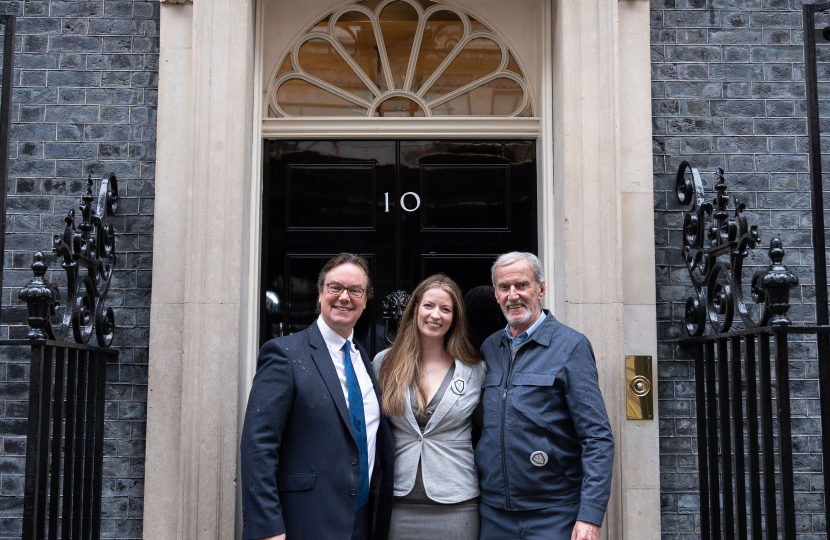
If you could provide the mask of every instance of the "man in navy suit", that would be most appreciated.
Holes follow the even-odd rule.
[[[241,471],[243,518],[243,540],[387,540],[391,515],[395,442],[389,427],[381,412],[378,386],[366,352],[353,338],[353,328],[372,294],[366,259],[358,255],[342,253],[329,261],[321,271],[317,282],[319,318],[307,329],[292,335],[268,341],[260,351],[257,370],[249,398],[241,441]]]

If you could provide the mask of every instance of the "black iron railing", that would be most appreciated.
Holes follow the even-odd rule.
[[[830,26],[823,28],[819,33],[815,29],[815,13],[830,11],[830,2],[821,4],[805,4],[802,9],[803,16],[806,95],[807,99],[810,170],[812,210],[812,237],[814,252],[815,284],[816,290],[816,324],[824,327],[830,324],[830,312],[828,312],[828,297],[826,265],[825,230],[824,215],[820,118],[818,98],[816,36],[821,36],[826,44],[830,39]],[[819,390],[822,397],[821,419],[822,433],[827,435],[822,438],[822,450],[824,457],[824,484],[825,498],[830,492],[830,469],[827,464],[830,457],[830,362],[830,333],[823,331],[817,335],[817,346],[819,358]],[[830,523],[830,512],[827,513],[827,523]]]
[[[31,345],[30,392],[28,417],[23,539],[43,539],[72,538],[99,539],[101,531],[102,474],[104,431],[104,399],[107,363],[117,361],[118,350],[51,340],[36,342],[21,340],[17,342],[5,342],[4,345]]]
[[[790,336],[807,334],[819,341],[828,337],[830,325],[794,326],[788,316],[790,291],[799,281],[783,262],[785,254],[781,241],[773,237],[768,248],[769,265],[749,275],[743,264],[760,243],[760,234],[756,226],[749,226],[743,213],[745,206],[736,198],[730,215],[727,187],[722,170],[718,169],[714,198],[707,202],[699,172],[687,162],[682,162],[677,175],[677,192],[679,204],[692,206],[684,216],[683,255],[695,292],[686,301],[685,323],[689,338],[681,340],[679,345],[692,351],[695,369],[697,433],[702,538],[778,539],[779,529],[785,540],[795,540],[796,524],[789,362]],[[820,394],[823,418],[830,402],[828,394]],[[818,357],[820,367],[830,359],[819,346]],[[827,309],[826,301],[816,309]],[[829,455],[824,453],[825,471]]]
[[[11,110],[13,83],[15,45],[16,19],[15,15],[2,15],[0,19],[0,24],[3,28],[2,78],[0,78],[0,254],[5,253],[5,237],[9,160],[10,131],[11,127]],[[2,296],[3,274],[3,265],[0,265],[0,296]]]
[[[118,350],[111,348],[115,327],[114,311],[105,304],[116,260],[114,229],[107,219],[115,213],[118,198],[117,181],[112,173],[101,180],[97,196],[93,195],[93,182],[90,177],[80,205],[81,222],[75,229],[75,210],[69,210],[64,231],[54,237],[53,251],[60,263],[66,281],[65,296],[61,297],[59,288],[47,278],[47,263],[41,251],[35,254],[32,266],[34,277],[18,296],[27,305],[28,339],[0,341],[0,346],[19,348],[29,346],[31,354],[23,526],[23,540],[83,538],[97,540],[101,533],[102,471],[104,436],[104,413],[107,363],[118,361]],[[94,334],[98,347],[89,344]]]
[[[760,246],[758,227],[748,226],[742,203],[736,198],[730,215],[723,172],[718,170],[714,199],[706,201],[699,172],[687,162],[682,163],[677,173],[677,194],[680,204],[692,207],[683,218],[683,255],[695,292],[686,302],[685,321],[689,337],[680,341],[680,346],[690,350],[694,359],[701,524],[703,539],[772,539],[796,540],[796,517],[790,375],[790,353],[794,341],[815,341],[818,364],[825,497],[830,493],[830,317],[828,309],[824,213],[816,56],[816,40],[830,42],[830,27],[815,30],[815,13],[830,11],[830,3],[803,5],[805,65],[811,180],[812,226],[816,325],[793,325],[789,317],[789,292],[799,282],[783,263],[785,253],[781,241],[775,237],[769,244],[769,266],[748,276],[744,264],[752,250]],[[830,523],[830,507],[825,498],[825,521]]]

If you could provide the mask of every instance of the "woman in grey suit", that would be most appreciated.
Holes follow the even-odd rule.
[[[381,407],[389,419],[396,443],[394,495],[390,540],[477,540],[479,536],[479,488],[471,438],[472,416],[479,402],[486,366],[469,342],[462,294],[455,282],[441,274],[428,277],[415,290],[404,312],[393,347],[378,354],[373,362],[382,396]]]

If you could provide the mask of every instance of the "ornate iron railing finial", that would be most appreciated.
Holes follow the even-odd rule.
[[[30,329],[28,336],[32,340],[50,339],[65,340],[71,327],[75,342],[86,344],[95,330],[98,346],[107,347],[111,345],[115,326],[114,313],[111,307],[104,306],[117,256],[115,250],[115,229],[108,220],[115,212],[118,200],[117,179],[113,173],[109,173],[102,179],[97,198],[93,194],[94,183],[90,174],[87,180],[87,189],[79,206],[82,221],[75,230],[75,209],[70,209],[65,220],[66,225],[62,234],[55,235],[53,241],[53,252],[63,259],[61,265],[67,275],[67,289],[66,302],[62,304],[58,288],[44,277],[48,267],[41,252],[36,252],[32,266],[34,277],[20,293],[19,298],[27,304]],[[87,269],[82,275],[81,268]]]
[[[762,307],[757,321],[750,312],[745,299],[742,278],[744,261],[751,250],[761,243],[757,225],[749,226],[743,212],[747,206],[735,197],[733,214],[730,218],[728,188],[721,168],[717,168],[716,193],[711,202],[706,202],[703,184],[698,171],[686,160],[680,164],[676,178],[676,189],[678,201],[682,206],[692,206],[684,215],[683,228],[683,257],[696,294],[686,300],[684,322],[690,336],[702,336],[708,320],[717,334],[731,329],[735,311],[748,328],[771,325],[788,325],[789,291],[798,284],[797,277],[782,264],[784,253],[780,239],[774,238],[770,244],[769,255],[772,262],[766,270],[760,270],[753,275],[750,289],[753,302]]]

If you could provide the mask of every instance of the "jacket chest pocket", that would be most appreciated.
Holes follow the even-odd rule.
[[[502,372],[488,372],[485,377],[482,387],[482,399],[484,422],[485,426],[490,426],[497,427],[499,422],[501,390],[501,385],[504,373]]]
[[[555,374],[546,373],[514,372],[510,393],[512,397],[511,401],[514,408],[523,412],[536,415],[541,415],[549,411],[556,398],[554,386],[556,378]]]

